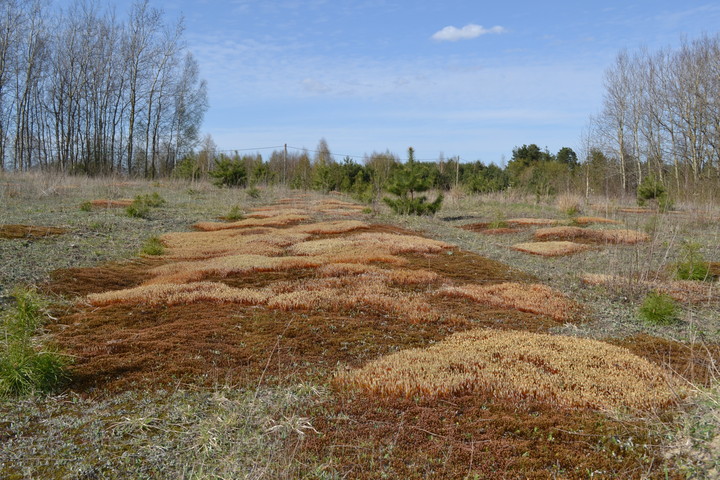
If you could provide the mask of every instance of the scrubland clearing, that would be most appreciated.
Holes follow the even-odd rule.
[[[709,478],[717,473],[717,362],[720,358],[720,322],[717,287],[720,235],[713,211],[682,210],[675,214],[644,213],[630,208],[605,208],[609,214],[568,217],[551,204],[455,194],[435,217],[395,216],[379,205],[361,205],[347,197],[265,188],[252,197],[241,189],[220,189],[204,184],[93,181],[71,177],[52,180],[9,175],[0,191],[1,297],[4,310],[12,306],[11,288],[33,284],[50,302],[50,318],[39,338],[72,358],[71,378],[58,394],[0,401],[0,478],[659,478]],[[667,293],[679,303],[679,318],[669,326],[644,323],[636,312],[650,290]],[[126,198],[153,193],[166,201],[141,219],[125,215]],[[678,279],[690,252],[707,267],[703,279]],[[242,211],[242,218],[227,218],[232,206]],[[156,249],[142,248],[151,237]]]

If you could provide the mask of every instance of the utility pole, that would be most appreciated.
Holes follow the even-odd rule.
[[[456,156],[456,181],[455,186],[457,187],[459,183],[459,173],[460,155]]]
[[[285,142],[284,147],[284,152],[283,173],[283,184],[286,185],[287,183],[287,145]]]

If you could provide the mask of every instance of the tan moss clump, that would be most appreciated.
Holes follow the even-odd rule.
[[[228,223],[212,222],[200,222],[193,225],[197,230],[206,231],[213,231],[229,229],[256,227],[279,226],[284,226],[298,223],[310,219],[305,215],[280,215],[275,217],[257,219],[251,218]]]
[[[622,223],[619,221],[601,217],[581,216],[579,217],[575,217],[573,220],[575,223],[583,225],[599,223],[612,224],[620,224]]]
[[[546,240],[583,239],[598,243],[633,244],[646,241],[650,238],[647,234],[638,231],[625,229],[589,229],[577,227],[566,226],[543,228],[537,230],[534,235],[537,240]]]
[[[592,249],[591,246],[568,241],[549,241],[547,242],[535,242],[519,243],[512,246],[511,248],[518,251],[544,256],[564,256]]]
[[[198,282],[185,284],[171,284],[145,285],[129,289],[88,295],[88,302],[95,306],[105,306],[114,304],[139,303],[150,305],[164,305],[187,304],[202,301],[210,301],[220,303],[236,303],[250,305],[255,305],[265,303],[270,295],[267,291],[259,290],[233,288],[221,283],[213,282]]]
[[[268,257],[260,255],[233,255],[198,261],[178,262],[156,267],[149,272],[157,276],[145,284],[174,283],[185,283],[189,281],[196,281],[211,275],[226,276],[233,274],[273,271],[284,271],[317,267],[322,263],[307,257]]]
[[[252,212],[245,215],[246,218],[263,219],[291,215],[308,216],[308,211],[304,209],[275,207],[261,207],[250,209]]]
[[[550,225],[554,225],[559,223],[559,221],[555,219],[539,218],[512,218],[505,221],[509,224],[529,226]]]
[[[453,248],[447,243],[412,235],[404,235],[384,233],[363,233],[345,237],[307,241],[293,246],[290,250],[295,255],[331,255],[341,253],[349,253],[353,251],[372,251],[376,254],[384,254],[395,255],[405,253],[439,253]]]
[[[296,231],[313,234],[337,234],[344,233],[368,227],[367,223],[355,220],[344,220],[342,221],[338,221],[318,222],[307,225],[300,225],[292,229]]]
[[[574,319],[580,311],[579,305],[560,292],[541,284],[527,284],[509,282],[493,285],[467,285],[459,287],[444,287],[438,293],[450,296],[465,297],[486,305],[497,307],[506,308],[548,316],[559,321],[568,321]]]
[[[165,234],[159,238],[166,248],[164,258],[173,259],[206,259],[212,257],[245,254],[252,254],[268,256],[278,256],[284,254],[284,247],[309,239],[310,234],[293,231],[286,229],[258,229],[256,234],[242,230],[233,229],[208,232],[186,232]]]
[[[628,408],[634,410],[650,409],[668,406],[678,400],[679,384],[663,369],[631,353],[626,349],[595,340],[518,331],[473,330],[455,334],[429,348],[405,350],[376,360],[359,369],[341,373],[335,379],[336,384],[384,396],[433,397],[472,393],[485,394],[515,402],[527,400],[538,401],[559,407],[605,409]]]

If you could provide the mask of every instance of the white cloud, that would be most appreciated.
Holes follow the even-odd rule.
[[[447,26],[433,34],[431,38],[437,41],[456,41],[476,38],[483,35],[490,34],[498,34],[505,33],[506,29],[501,26],[495,26],[487,29],[482,26],[473,24],[469,24],[461,28],[458,28],[454,26]]]

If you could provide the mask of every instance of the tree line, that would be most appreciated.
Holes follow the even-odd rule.
[[[612,195],[632,193],[644,183],[660,183],[678,197],[693,195],[715,195],[720,181],[720,71],[720,37],[707,35],[695,40],[682,42],[677,49],[666,48],[653,52],[642,50],[632,53],[621,51],[605,75],[605,92],[602,111],[591,119],[591,126],[586,143],[587,155],[586,162],[594,180],[595,186],[588,186]]]
[[[134,2],[123,22],[110,10],[101,8],[90,0],[77,1],[65,10],[55,9],[44,0],[3,0],[0,4],[0,169],[27,170],[34,168],[52,169],[72,173],[102,174],[119,173],[152,177],[171,173],[177,162],[196,147],[203,118],[207,108],[207,84],[200,79],[198,64],[183,42],[183,21],[169,22],[160,10],[150,7],[147,0]]]

